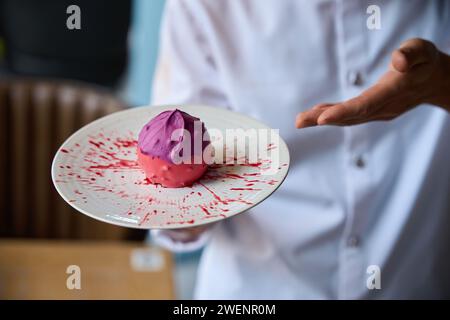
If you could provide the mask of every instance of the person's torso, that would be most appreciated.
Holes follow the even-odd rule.
[[[355,96],[374,83],[387,70],[391,52],[405,40],[415,37],[430,39],[442,50],[450,50],[450,4],[444,1],[302,1],[296,0],[276,1],[205,1],[192,2],[192,9],[196,14],[207,37],[227,99],[233,109],[250,115],[277,129],[288,144],[291,156],[290,173],[283,185],[272,197],[249,212],[219,225],[203,258],[197,294],[203,298],[342,298],[381,297],[385,298],[438,297],[447,293],[439,290],[449,289],[448,278],[443,272],[446,261],[443,252],[449,248],[448,230],[450,215],[449,200],[450,118],[443,110],[429,106],[421,106],[393,121],[373,123],[349,127],[319,127],[296,130],[293,124],[296,114],[318,103],[341,101]],[[372,264],[381,268],[382,290],[370,290],[366,287],[367,269]],[[381,30],[370,30],[365,23],[370,15],[366,12],[368,5],[378,5],[381,11]]]

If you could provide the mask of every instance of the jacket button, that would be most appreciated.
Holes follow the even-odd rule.
[[[359,156],[355,158],[354,163],[356,167],[360,168],[364,168],[366,165],[364,158],[361,156]]]

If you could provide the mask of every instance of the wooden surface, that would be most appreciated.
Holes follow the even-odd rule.
[[[0,299],[169,299],[173,298],[172,261],[169,253],[154,247],[136,245],[132,243],[116,242],[68,241],[18,240],[0,240]],[[80,267],[81,275],[81,289],[68,289],[66,283],[69,276],[66,272],[69,265],[76,265]]]

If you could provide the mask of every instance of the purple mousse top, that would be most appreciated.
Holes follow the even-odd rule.
[[[180,130],[172,136],[175,130],[180,129],[185,129],[190,135],[191,141],[190,146],[191,160],[194,157],[202,156],[204,150],[210,143],[210,141],[203,141],[203,137],[206,129],[203,123],[197,118],[192,116],[185,112],[176,109],[162,112],[148,122],[142,129],[139,134],[138,141],[138,146],[143,154],[151,156],[155,156],[170,163],[174,163],[174,153],[177,151],[180,157],[184,157],[183,152],[188,149],[183,147],[183,142],[186,137],[186,133]],[[207,134],[205,139],[210,140]],[[196,139],[198,144],[193,144]]]

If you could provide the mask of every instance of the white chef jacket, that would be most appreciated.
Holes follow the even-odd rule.
[[[290,174],[275,194],[249,212],[219,223],[212,231],[200,263],[195,297],[199,298],[272,299],[435,298],[448,297],[450,289],[450,200],[450,118],[448,113],[437,107],[422,105],[390,122],[378,122],[348,127],[323,126],[297,130],[294,126],[295,114],[321,102],[338,102],[355,96],[374,83],[387,70],[391,52],[405,40],[415,37],[430,39],[440,49],[448,52],[450,47],[450,1],[268,0],[172,0],[167,2],[163,20],[158,68],[154,84],[154,104],[175,104],[196,103],[222,106],[252,116],[277,129],[288,145],[291,156]],[[381,29],[370,30],[366,23],[369,16],[366,11],[369,5],[379,5],[381,16]],[[373,271],[369,266],[379,267],[381,289],[368,289],[367,282]]]

